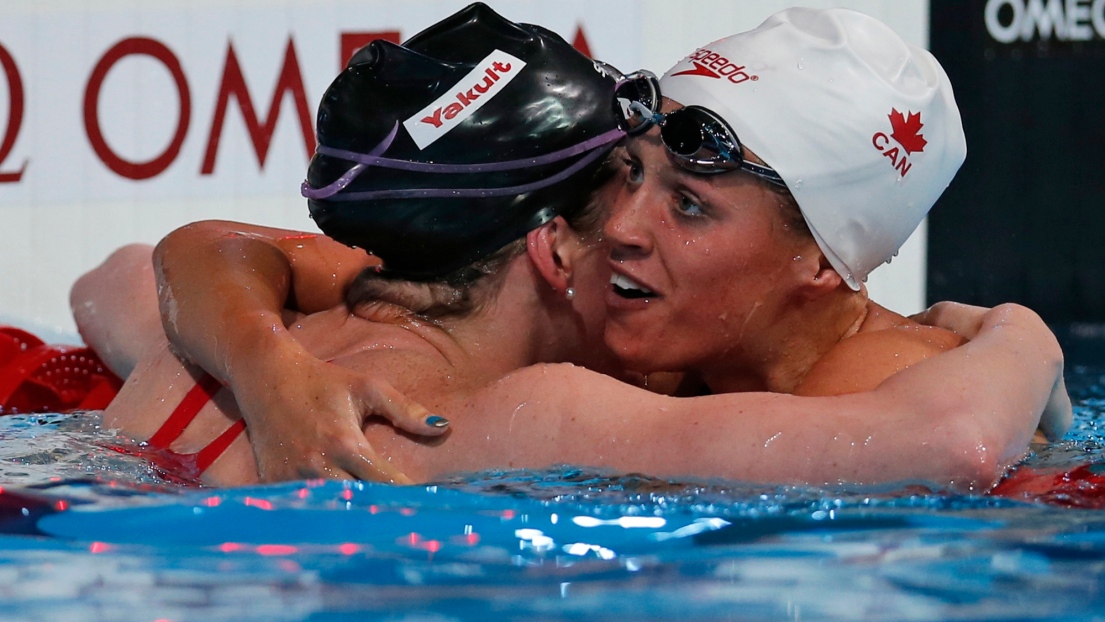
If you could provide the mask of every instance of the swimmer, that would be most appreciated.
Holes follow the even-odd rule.
[[[698,374],[713,392],[766,391],[808,395],[832,395],[873,389],[895,372],[962,343],[956,335],[937,328],[921,326],[870,301],[863,283],[872,269],[890,260],[919,224],[963,163],[967,151],[960,117],[947,76],[931,53],[908,45],[879,20],[847,9],[791,9],[773,15],[756,29],[704,45],[673,67],[660,79],[645,71],[620,79],[617,96],[623,127],[629,134],[625,157],[628,180],[613,199],[605,232],[616,280],[607,300],[606,342],[627,368],[642,372],[678,370]]]
[[[512,24],[477,4],[408,41],[405,48],[377,42],[355,59],[329,90],[319,114],[320,153],[312,162],[307,188],[318,224],[335,239],[373,250],[383,261],[382,271],[369,256],[324,238],[241,225],[196,224],[171,236],[157,249],[167,329],[206,369],[227,382],[250,418],[247,434],[258,448],[259,472],[245,434],[236,437],[203,475],[210,483],[233,484],[274,477],[399,475],[421,482],[453,472],[496,467],[541,467],[568,462],[652,474],[814,484],[865,483],[926,480],[937,486],[964,489],[992,486],[1007,465],[1021,456],[1061,378],[1062,354],[1041,321],[1025,309],[1008,305],[971,320],[980,330],[974,340],[894,374],[871,390],[830,397],[801,397],[780,393],[730,393],[682,399],[651,393],[596,371],[622,376],[610,351],[602,347],[612,269],[594,211],[624,196],[657,171],[622,167],[586,201],[611,167],[599,157],[562,176],[585,157],[613,146],[598,139],[615,129],[613,80],[542,28]],[[451,95],[459,81],[428,80],[443,64],[475,70],[496,49],[563,80],[512,78],[519,87],[493,99],[436,139],[439,153],[423,154],[399,126]],[[154,436],[198,376],[166,348],[139,361],[106,418],[139,438]],[[373,420],[361,432],[367,374],[453,420],[446,436],[431,441],[402,434]],[[225,390],[201,410],[172,448],[186,454],[201,448],[238,421],[239,411]],[[456,179],[408,166],[397,174],[377,168],[380,157],[456,166]],[[546,156],[543,167],[469,176],[467,166]],[[109,306],[95,272],[78,284],[73,302]],[[395,81],[384,80],[390,70],[420,76],[424,92],[412,99]],[[93,344],[113,321],[105,312],[82,332]],[[1065,394],[1059,390],[1048,418],[1061,433]],[[280,317],[289,293],[304,316]],[[518,186],[534,190],[498,196],[484,191]],[[133,282],[135,294],[153,296],[152,282]],[[432,426],[424,418],[407,428],[420,433]],[[615,225],[630,207],[614,206]],[[596,105],[588,92],[602,93],[606,101]],[[734,279],[747,266],[728,265]],[[466,197],[434,192],[443,186]],[[279,405],[294,417],[274,416]],[[571,160],[550,160],[571,151]]]

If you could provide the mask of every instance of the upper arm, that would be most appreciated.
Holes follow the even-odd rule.
[[[276,289],[286,289],[287,298],[283,305],[308,313],[329,309],[343,302],[345,288],[364,268],[379,264],[378,260],[361,250],[350,248],[322,234],[267,227],[245,223],[212,220],[192,223],[170,233],[155,249],[154,262],[159,268],[161,281],[168,281],[166,275],[173,267],[178,274],[187,265],[199,265],[198,273],[209,274],[211,270],[240,270],[247,272],[261,268],[270,270],[274,281],[287,281],[273,284]]]

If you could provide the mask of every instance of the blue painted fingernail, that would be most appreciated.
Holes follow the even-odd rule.
[[[430,415],[425,419],[425,423],[431,427],[442,428],[446,427],[450,424],[449,420],[443,417],[436,415]]]

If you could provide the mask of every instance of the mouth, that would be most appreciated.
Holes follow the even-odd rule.
[[[616,295],[626,299],[643,299],[657,296],[656,293],[639,283],[626,276],[616,273],[611,276],[610,282]]]

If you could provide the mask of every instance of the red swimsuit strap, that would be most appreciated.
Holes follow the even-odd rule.
[[[196,462],[196,467],[201,474],[209,468],[226,450],[233,442],[246,428],[246,423],[244,419],[238,419],[212,442],[194,454]]]
[[[199,412],[223,386],[212,376],[205,373],[185,396],[169,417],[147,442],[150,447],[169,451],[169,446],[181,436],[186,428],[192,423]],[[195,476],[201,474],[214,463],[246,428],[245,419],[238,419],[212,442],[194,454],[179,457],[194,460]]]
[[[221,388],[221,384],[212,376],[205,373],[196,384],[186,395],[170,416],[147,442],[149,446],[161,449],[166,449],[183,434],[188,425],[192,423],[199,412],[213,397]]]

